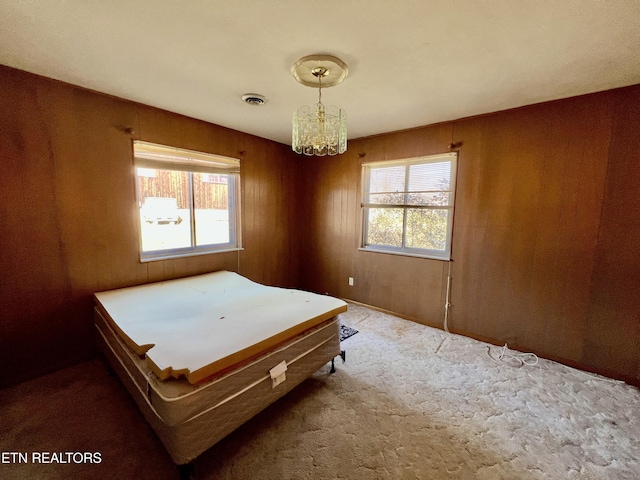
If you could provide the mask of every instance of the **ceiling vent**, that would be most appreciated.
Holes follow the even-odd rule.
[[[242,100],[246,103],[250,105],[257,106],[261,106],[267,103],[268,102],[268,98],[263,95],[253,93],[249,93],[242,96]]]

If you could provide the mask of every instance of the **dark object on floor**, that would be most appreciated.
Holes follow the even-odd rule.
[[[336,372],[335,365],[335,356],[334,359],[331,360],[331,366],[330,373],[332,374]],[[341,349],[340,356],[342,359],[342,363],[345,363],[346,359],[346,351]]]
[[[350,327],[344,325],[340,325],[340,341],[342,341],[358,333],[358,331]]]

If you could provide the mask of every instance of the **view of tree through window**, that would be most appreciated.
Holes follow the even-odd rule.
[[[398,161],[364,164],[364,194],[363,203],[364,221],[363,244],[364,248],[448,259],[450,254],[450,243],[453,209],[456,153],[436,156],[417,158]]]

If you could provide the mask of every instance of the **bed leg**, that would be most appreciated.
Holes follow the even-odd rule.
[[[178,468],[180,480],[195,480],[195,469],[193,463],[186,464],[182,464],[177,466]]]
[[[339,354],[342,360],[342,363],[345,363],[346,359],[346,351],[341,349],[340,354]],[[333,358],[331,362],[331,366],[330,373],[334,373],[336,372],[335,365],[335,358]]]

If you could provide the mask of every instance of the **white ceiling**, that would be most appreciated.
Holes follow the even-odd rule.
[[[297,0],[0,0],[0,63],[281,142],[290,144],[291,115],[299,105],[317,103],[317,90],[296,83],[289,69],[302,56],[319,53],[336,55],[349,66],[349,75],[342,84],[323,91],[323,103],[339,105],[348,111],[350,139],[591,92],[640,83],[640,0],[324,0],[316,2]],[[270,98],[264,107],[251,106],[240,100],[244,93],[260,93]]]

